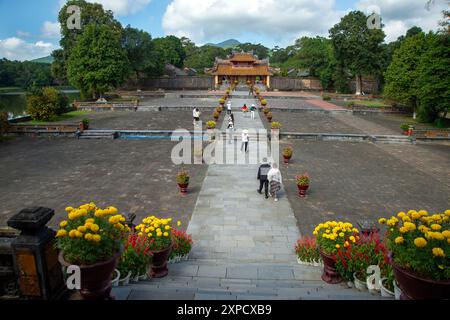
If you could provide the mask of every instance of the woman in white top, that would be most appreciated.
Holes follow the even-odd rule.
[[[277,193],[281,190],[282,180],[282,176],[280,171],[276,163],[272,163],[272,167],[268,173],[269,186],[272,197],[274,197],[274,201],[278,201],[278,197]]]
[[[195,126],[196,124],[200,119],[200,114],[201,114],[198,108],[195,108],[193,111],[193,120]]]
[[[242,153],[244,146],[245,148],[245,152],[249,151],[248,150],[249,139],[248,130],[243,130],[241,138],[242,143],[241,146],[241,151]]]

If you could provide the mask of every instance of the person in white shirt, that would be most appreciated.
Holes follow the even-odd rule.
[[[227,114],[231,114],[232,113],[231,102],[232,101],[228,101],[227,104]]]
[[[269,182],[270,193],[273,198],[274,196],[274,201],[278,201],[278,195],[277,193],[281,190],[282,180],[282,176],[280,171],[276,163],[273,163],[272,166],[271,170],[269,171],[267,175]]]
[[[193,119],[194,127],[200,119],[201,112],[200,112],[198,108],[195,108],[193,111]]]
[[[245,152],[248,152],[249,138],[248,130],[244,129],[241,136],[242,145],[241,143],[241,152],[242,152],[244,148]]]
[[[233,140],[234,126],[232,119],[230,117],[228,121],[228,125],[227,127],[229,135],[228,140],[229,140],[229,144],[232,144],[234,139]]]

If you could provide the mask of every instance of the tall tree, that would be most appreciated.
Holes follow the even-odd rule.
[[[156,50],[150,34],[144,31],[133,28],[129,25],[122,31],[122,45],[126,52],[129,62],[129,70],[136,81],[142,77],[157,76],[162,74],[163,70],[163,64],[160,55]]]
[[[408,105],[412,107],[416,110],[418,103],[418,96],[417,98],[418,89],[416,80],[418,76],[418,68],[421,57],[427,48],[427,45],[424,33],[420,33],[414,36],[406,38],[402,43],[399,49],[396,50],[393,57],[392,62],[385,73],[385,77],[386,83],[384,89],[384,95],[387,97]]]
[[[60,43],[61,49],[54,51],[52,55],[54,59],[52,69],[53,75],[57,78],[60,83],[67,82],[67,61],[72,51],[76,44],[78,38],[83,32],[86,26],[93,23],[96,24],[108,25],[110,29],[117,31],[122,29],[121,23],[114,19],[112,11],[104,10],[102,4],[92,3],[83,0],[69,0],[61,9],[59,13],[58,18],[61,28],[61,38]],[[68,29],[67,22],[72,13],[67,13],[67,8],[72,5],[77,5],[81,10],[81,29]]]
[[[125,51],[121,45],[121,33],[117,30],[111,29],[108,25],[102,24],[90,24],[85,27],[82,34],[77,37],[77,41],[68,60],[67,72],[70,83],[80,89],[84,97],[90,95],[95,99],[111,88],[119,86],[123,81],[127,73],[128,59]]]
[[[381,69],[380,60],[383,54],[382,44],[386,35],[381,29],[368,29],[367,22],[368,17],[362,11],[352,11],[344,17],[329,31],[337,62],[347,69],[356,77],[357,82],[357,86],[356,94],[360,96],[362,88],[362,76],[366,75],[379,73]]]
[[[174,36],[168,36],[163,38],[158,38],[154,40],[155,49],[159,53],[163,60],[164,64],[171,64],[179,68],[182,68],[186,57],[186,53],[182,43],[180,39]]]
[[[416,87],[417,91],[418,109],[418,113],[421,119],[425,121],[433,121],[437,119],[445,119],[450,109],[450,35],[442,33],[436,34],[430,33],[427,37],[427,49],[420,58],[417,70]]]

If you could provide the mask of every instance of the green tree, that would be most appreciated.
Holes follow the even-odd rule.
[[[61,114],[66,110],[68,102],[67,98],[57,90],[53,88],[49,87],[45,87],[45,88],[33,90],[33,93],[27,95],[27,113],[31,116],[33,120],[46,121],[50,121],[56,116]]]
[[[362,82],[362,76],[365,75],[380,73],[382,69],[381,62],[381,58],[383,54],[383,49],[382,45],[385,35],[383,31],[378,29],[368,29],[367,24],[368,17],[363,12],[357,11],[352,11],[344,17],[329,31],[337,62],[352,73],[356,78],[357,82],[357,86],[356,94],[361,94]]]
[[[418,110],[419,117],[424,121],[431,122],[437,120],[440,126],[440,119],[445,119],[447,114],[450,110],[450,34],[435,34],[431,33],[427,35],[427,50],[419,57],[419,61],[417,69],[416,88],[417,92]]]
[[[91,3],[84,0],[69,0],[61,9],[59,13],[58,18],[61,28],[61,36],[60,45],[62,49],[56,50],[52,55],[54,59],[52,70],[54,77],[61,83],[67,82],[67,62],[72,51],[76,45],[77,39],[84,31],[85,27],[91,24],[107,25],[112,30],[120,32],[122,28],[121,24],[116,20],[114,18],[112,11],[108,10],[104,10],[102,4]],[[68,29],[67,22],[71,14],[67,12],[67,8],[72,5],[75,5],[81,8],[81,30],[75,29]]]
[[[191,50],[191,54],[187,56],[185,62],[185,66],[187,67],[196,69],[199,73],[204,73],[204,69],[213,67],[216,57],[220,58],[224,58],[230,53],[229,50],[221,49],[223,48],[207,45],[200,47],[195,47],[195,49]]]
[[[128,59],[125,51],[121,45],[121,33],[117,30],[111,29],[108,25],[102,24],[91,24],[84,27],[84,31],[77,39],[77,43],[73,49],[68,61],[67,70],[68,78],[71,84],[77,87],[85,97],[90,95],[95,99],[111,88],[121,85],[127,73]]]
[[[163,74],[163,63],[157,51],[156,50],[150,34],[144,31],[132,28],[128,25],[122,32],[122,46],[126,51],[129,62],[129,70],[137,80],[143,77],[156,76]]]
[[[261,44],[243,43],[245,44],[239,44],[237,47],[238,50],[242,50],[246,52],[254,51],[253,52],[253,54],[257,55],[259,59],[265,59],[269,57],[270,50],[266,47]]]
[[[416,80],[418,76],[418,68],[421,57],[426,50],[427,46],[425,34],[421,33],[405,39],[402,43],[399,49],[395,51],[392,62],[389,66],[385,74],[386,83],[384,89],[384,95],[388,98],[395,100],[413,107],[415,111],[417,107],[417,98],[418,89]]]
[[[183,45],[180,39],[174,36],[166,36],[168,37],[154,39],[154,43],[156,51],[158,52],[164,64],[171,64],[179,68],[182,68],[186,57],[186,53],[183,47]]]

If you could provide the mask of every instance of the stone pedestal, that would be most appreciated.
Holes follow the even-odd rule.
[[[58,260],[58,254],[54,244],[55,232],[47,227],[46,225],[54,215],[54,210],[46,208],[36,207],[23,210],[8,220],[8,226],[21,231],[21,233],[12,243],[12,247],[14,258],[14,265],[18,280],[21,297],[27,299],[39,299],[44,300],[57,299],[64,291],[65,286],[62,272],[62,268]]]

